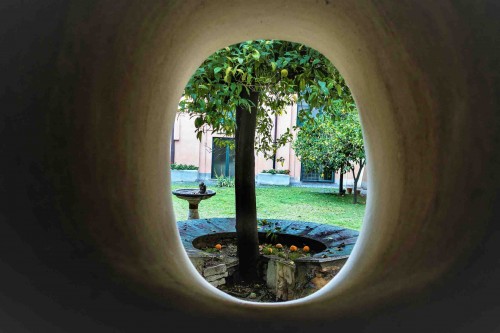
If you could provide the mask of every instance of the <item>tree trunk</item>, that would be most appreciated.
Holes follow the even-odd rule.
[[[339,186],[339,195],[344,195],[345,191],[343,187],[343,168],[340,168]]]
[[[235,181],[236,215],[237,251],[239,262],[239,278],[247,283],[258,279],[257,267],[259,255],[258,244],[259,246],[257,227],[256,197],[255,190],[255,157],[254,148],[257,113],[257,108],[253,107],[249,110],[238,106],[236,114],[235,149]],[[240,96],[252,101],[257,106],[259,96],[257,92],[252,92],[248,95],[244,88]]]
[[[361,161],[357,175],[355,173],[354,168],[352,169],[354,181],[353,189],[354,193],[353,198],[353,204],[356,204],[357,202],[357,186],[361,173],[364,163],[362,162]]]
[[[354,169],[353,170],[352,169],[354,182],[353,187],[353,204],[356,204],[357,202],[357,181]]]

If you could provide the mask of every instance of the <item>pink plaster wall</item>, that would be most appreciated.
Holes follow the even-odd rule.
[[[183,114],[178,114],[175,121],[174,128],[174,137],[175,151],[174,162],[180,164],[189,164],[199,166],[200,164],[200,151],[199,147],[200,143],[197,139],[195,133],[194,119],[190,119],[189,115]]]
[[[213,134],[208,131],[202,137],[201,143],[196,137],[195,133],[194,118],[192,120],[188,115],[178,113],[174,130],[175,154],[174,158],[176,163],[191,164],[198,166],[200,173],[211,173],[212,156],[211,151],[214,137],[226,137],[221,134]],[[277,157],[284,157],[285,161],[283,166],[279,163],[276,164],[276,170],[290,169],[292,176],[297,175],[297,181],[300,177],[300,163],[293,152],[290,143],[279,149],[277,153]],[[296,113],[296,104],[288,107],[286,113],[278,117],[278,136],[284,133],[286,129],[295,125]],[[272,160],[266,160],[262,154],[256,154],[256,163],[255,170],[256,174],[263,170],[272,168]],[[272,130],[274,134],[274,126]]]
[[[221,134],[213,134],[208,131],[202,137],[201,143],[196,137],[194,123],[194,119],[185,114],[178,114],[174,128],[175,156],[175,163],[192,164],[198,166],[200,173],[211,174],[212,156],[211,151],[214,137],[226,137]],[[283,157],[285,160],[283,164],[276,162],[276,170],[290,170],[290,175],[294,181],[300,182],[301,164],[290,143],[289,143],[277,150],[277,158]],[[295,138],[296,132],[292,127],[296,125],[297,111],[297,105],[294,104],[287,107],[286,112],[278,117],[277,126],[277,137],[286,132],[289,127]],[[272,159],[266,160],[262,154],[256,154],[256,158],[255,173],[257,174],[263,170],[272,169]],[[344,174],[344,180],[345,184],[352,184],[352,172]],[[361,187],[361,181],[367,181],[366,172],[363,172],[362,178],[359,184]],[[338,181],[339,175],[338,172],[335,176],[336,181]],[[274,135],[274,126],[272,132]]]

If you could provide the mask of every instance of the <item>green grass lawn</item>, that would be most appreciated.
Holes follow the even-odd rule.
[[[360,230],[365,210],[365,197],[358,196],[359,204],[352,204],[352,195],[340,197],[332,193],[332,189],[316,188],[266,186],[256,188],[258,218],[299,220],[329,224]],[[235,217],[234,188],[220,188],[209,185],[209,189],[216,191],[216,195],[209,199],[200,202],[199,207],[200,218]],[[177,220],[187,220],[188,202],[173,196],[174,209]],[[198,188],[197,183],[186,183],[182,184],[173,184],[172,189],[187,188]]]

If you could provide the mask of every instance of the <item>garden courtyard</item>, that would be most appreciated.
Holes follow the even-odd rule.
[[[238,269],[235,233],[235,187],[218,187],[214,185],[207,186],[217,194],[199,203],[199,216],[194,220],[188,220],[188,201],[173,197],[174,210],[178,223],[181,239],[191,261],[197,270],[208,282],[229,294],[244,300],[262,302],[285,301],[304,297],[320,289],[337,274],[344,264],[354,245],[363,220],[366,197],[359,196],[358,203],[354,205],[352,195],[338,196],[337,189],[332,186],[257,186],[256,191],[260,257],[261,281],[249,284],[235,282],[233,278]],[[197,190],[199,183],[173,183],[172,190],[187,189]]]
[[[327,224],[356,230],[360,230],[365,210],[366,197],[358,195],[358,204],[352,204],[352,195],[339,196],[334,193],[338,190],[330,187],[260,186],[256,188],[257,214],[259,219],[275,219],[298,220]],[[235,187],[218,187],[209,184],[208,188],[217,192],[215,196],[207,200],[202,201],[199,205],[200,218],[235,217]],[[187,219],[188,205],[186,201],[173,197],[173,203],[175,215],[178,221]],[[186,183],[172,183],[172,190],[183,188],[198,188],[198,183]]]

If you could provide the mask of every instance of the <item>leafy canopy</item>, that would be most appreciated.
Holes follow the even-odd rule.
[[[264,154],[266,158],[272,157],[278,148],[291,140],[292,135],[289,129],[277,139],[272,136],[273,116],[283,114],[286,106],[291,104],[299,98],[305,101],[312,108],[320,107],[336,117],[338,109],[333,104],[340,102],[346,105],[352,104],[352,97],[343,79],[331,62],[316,50],[297,43],[275,40],[255,40],[229,46],[216,52],[207,58],[196,71],[187,84],[180,105],[180,111],[189,114],[195,118],[196,136],[201,140],[202,134],[207,131],[231,136],[235,136],[235,114],[237,107],[250,111],[250,107],[254,105],[248,98],[250,91],[258,93],[256,140],[255,150]],[[306,112],[299,115],[306,122],[310,117],[310,113]]]
[[[308,171],[314,170],[320,167],[325,167],[331,170],[337,170],[342,169],[343,173],[353,170],[356,165],[363,167],[365,160],[364,144],[361,127],[357,110],[353,107],[349,109],[344,108],[337,112],[338,116],[332,117],[328,114],[322,113],[317,116],[316,121],[308,122],[303,125],[298,133],[297,138],[293,145],[295,152],[300,159],[303,167]]]

